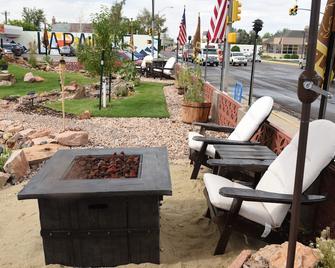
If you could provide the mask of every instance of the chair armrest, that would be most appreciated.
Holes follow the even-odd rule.
[[[209,144],[219,144],[236,145],[258,145],[261,143],[257,142],[243,141],[239,141],[223,139],[216,138],[210,137],[197,136],[193,137],[193,140],[198,141],[200,141]]]
[[[258,171],[266,171],[273,161],[274,160],[262,160],[264,161],[249,159],[231,159],[227,160],[219,159],[209,159],[207,162],[208,165],[216,167],[229,167],[233,168],[252,169],[257,168]]]
[[[250,201],[270,203],[293,204],[293,195],[275,193],[271,192],[259,191],[261,190],[248,189],[228,187],[224,187],[219,190],[220,195],[227,197],[238,199],[244,201]],[[301,198],[301,204],[305,204],[305,205],[323,202],[327,199],[325,195],[305,195],[303,194]]]
[[[232,133],[235,129],[236,128],[226,126],[222,126],[214,123],[209,123],[193,122],[193,125],[199,126],[205,129],[205,130],[209,130],[221,132]]]

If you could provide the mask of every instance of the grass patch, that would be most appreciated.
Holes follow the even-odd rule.
[[[89,110],[94,117],[140,117],[163,118],[169,117],[169,113],[167,107],[162,84],[154,83],[141,83],[136,89],[134,95],[120,99],[113,99],[106,109],[99,110],[99,99],[90,99],[68,100],[65,101],[65,111],[72,114],[79,115],[83,113],[84,111]],[[61,111],[61,102],[50,102],[45,105],[57,111]]]
[[[29,91],[42,92],[51,91],[59,88],[59,77],[58,73],[54,72],[47,72],[34,70],[16,65],[10,63],[8,71],[15,76],[17,82],[11,86],[0,86],[0,98],[13,95],[26,95]],[[79,73],[69,72],[65,74],[65,84],[75,81],[80,85],[87,84],[95,82],[96,80],[86,77]],[[34,83],[28,83],[23,81],[24,75],[31,71],[35,75],[40,76],[46,80],[44,82]]]

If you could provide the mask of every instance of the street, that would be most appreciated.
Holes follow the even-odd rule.
[[[261,62],[256,64],[254,83],[254,95],[256,98],[266,95],[273,97],[276,104],[280,105],[280,108],[296,116],[300,115],[301,104],[296,95],[298,78],[302,71],[298,66],[278,63]],[[248,99],[251,70],[251,64],[249,61],[248,66],[229,66],[229,89],[231,93],[235,85],[236,81],[242,82],[243,86],[243,98]],[[216,67],[208,66],[207,73],[207,80],[218,88],[220,85],[220,67]],[[330,99],[327,106],[326,118],[335,122],[335,99]],[[318,112],[320,103],[319,99],[312,104],[311,118],[316,119],[318,116]],[[330,90],[334,94],[334,86],[333,84]]]

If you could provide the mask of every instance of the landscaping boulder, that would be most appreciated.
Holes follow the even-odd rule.
[[[115,84],[112,89],[112,92],[118,97],[123,97],[128,96],[129,90],[128,91],[128,86],[126,82],[120,82],[116,84]]]
[[[26,137],[23,137],[20,133],[16,133],[15,135],[10,138],[6,141],[6,145],[8,148],[16,150],[17,149],[21,149],[23,144],[26,142]]]
[[[34,78],[34,82],[43,82],[44,80],[45,79],[39,76],[35,76]]]
[[[10,174],[18,180],[29,174],[30,170],[30,168],[26,157],[23,151],[24,150],[15,150],[17,151],[13,151],[6,163],[5,162],[4,169],[5,171]]]
[[[18,133],[20,134],[24,137],[25,137],[29,138],[28,137],[36,132],[37,131],[31,128],[27,128],[29,129],[22,130]]]
[[[250,259],[244,263],[243,268],[279,268],[286,267],[287,254],[288,248],[288,241],[280,245],[269,245],[261,249],[250,257]],[[300,243],[297,243],[295,260],[294,267],[297,268],[315,268],[320,259],[316,249],[306,246]]]
[[[28,136],[30,140],[31,139],[34,139],[46,136],[49,136],[51,132],[51,130],[49,129],[39,129],[34,132],[36,133],[33,133]]]
[[[64,90],[70,92],[75,92],[77,90],[76,86],[68,85],[66,86],[64,86]]]
[[[88,142],[88,132],[84,131],[65,131],[65,132],[58,134],[56,137],[57,142],[62,145],[69,146],[82,146],[87,144]]]
[[[79,114],[79,119],[81,120],[90,119],[91,118],[91,114],[90,111],[86,110],[88,111],[83,112],[80,116]]]
[[[243,250],[236,258],[228,267],[229,268],[242,268],[244,263],[249,259],[252,253],[251,250]]]
[[[48,159],[54,155],[58,150],[63,149],[67,149],[67,147],[59,145],[60,144],[45,144],[43,145],[35,145],[29,148],[24,148],[23,150],[27,160],[31,165],[34,164],[38,164]]]
[[[8,127],[5,131],[9,133],[15,134],[15,133],[19,132],[24,129],[23,125],[12,125]]]
[[[0,189],[6,184],[10,177],[10,174],[2,172],[0,172]]]
[[[28,73],[26,73],[24,77],[24,82],[30,82],[31,83],[35,81],[35,79],[34,75],[30,72]]]
[[[79,86],[76,91],[76,92],[72,98],[73,99],[81,99],[86,97],[86,88],[83,86]]]
[[[10,86],[14,84],[10,81],[8,81],[2,80],[4,81],[0,81],[0,86]]]
[[[43,136],[45,137],[41,137],[33,139],[32,142],[35,145],[40,145],[53,143],[57,143],[58,142],[54,139],[47,137],[49,136]]]

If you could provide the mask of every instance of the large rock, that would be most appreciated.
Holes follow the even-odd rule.
[[[81,120],[90,119],[91,118],[91,114],[89,110],[84,111],[81,115],[80,113],[79,118]]]
[[[57,143],[58,142],[54,139],[47,137],[49,136],[43,136],[45,137],[41,137],[33,139],[32,141],[34,145],[40,145],[53,143]]]
[[[46,144],[42,145],[35,145],[31,147],[22,149],[23,150],[29,164],[37,164],[42,162],[48,159],[54,155],[58,150],[63,149],[67,149],[67,147],[59,145],[60,144]]]
[[[251,250],[243,250],[229,266],[228,268],[242,268],[244,263],[249,259],[252,253],[251,254]]]
[[[0,172],[0,189],[6,184],[10,177],[10,174],[2,172]]]
[[[82,131],[66,131],[62,133],[61,133],[56,136],[56,141],[57,139],[58,143],[66,146],[79,146],[86,145],[88,142],[88,132]]]
[[[34,82],[43,82],[44,80],[45,79],[39,76],[35,76],[34,78]]]
[[[34,75],[30,72],[28,73],[26,73],[24,77],[24,82],[30,82],[31,83],[35,81],[35,79]]]
[[[28,137],[36,132],[37,131],[31,128],[29,128],[24,130],[23,130],[18,133],[20,134],[24,137]]]
[[[14,134],[23,130],[24,129],[23,125],[12,125],[8,127],[5,131],[6,132]]]
[[[27,138],[23,136],[19,133],[16,133],[15,135],[8,139],[7,138],[6,144],[8,148],[16,150],[17,149],[21,149],[23,144],[26,142]]]
[[[30,168],[27,159],[23,150],[15,150],[17,151],[13,151],[11,155],[7,161],[4,166],[4,170],[8,173],[10,174],[18,180],[29,174],[30,170]]]
[[[12,86],[14,84],[10,81],[8,81],[2,80],[4,81],[0,81],[0,86],[6,86],[4,87],[8,86]]]
[[[288,243],[286,242],[280,245],[269,245],[261,249],[257,252],[251,256],[249,260],[245,262],[243,268],[279,268],[286,267],[287,254],[288,248]],[[295,260],[294,267],[297,268],[315,268],[319,260],[319,256],[317,250],[306,246],[300,243],[297,243]]]
[[[72,98],[75,99],[81,99],[86,97],[86,88],[84,86],[80,86],[80,88],[79,86],[76,92]]]
[[[0,73],[0,81],[11,81],[12,77],[12,74],[8,73]]]
[[[33,133],[28,136],[30,139],[34,139],[46,136],[49,136],[51,132],[51,130],[49,129],[39,129],[34,132],[36,133]]]

